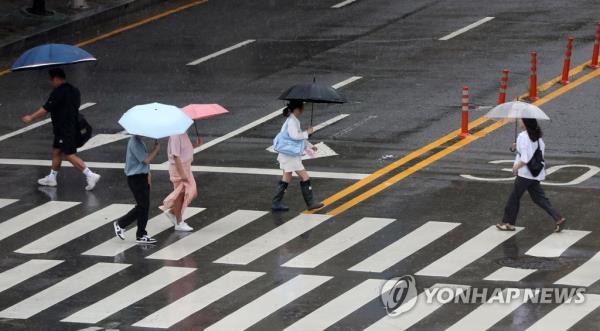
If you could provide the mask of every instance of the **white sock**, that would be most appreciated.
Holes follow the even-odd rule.
[[[87,177],[91,176],[93,173],[90,169],[86,167],[83,171],[83,174]]]
[[[54,179],[57,175],[58,173],[59,172],[51,169],[49,176],[52,177],[54,177]]]

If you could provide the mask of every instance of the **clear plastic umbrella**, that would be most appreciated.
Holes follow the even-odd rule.
[[[503,103],[491,109],[485,116],[486,117],[492,119],[502,119],[515,120],[515,141],[517,136],[517,125],[516,120],[526,118],[541,120],[550,120],[550,118],[538,107],[532,104],[519,101],[513,101],[511,102]]]
[[[136,106],[127,111],[120,119],[118,123],[130,134],[143,136],[155,139],[158,139],[174,135],[185,133],[193,123],[192,119],[177,107],[158,103],[153,103]]]

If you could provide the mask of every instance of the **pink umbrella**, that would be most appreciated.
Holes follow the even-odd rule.
[[[181,109],[186,114],[192,119],[194,120],[204,119],[228,113],[226,109],[221,106],[217,104],[191,104]],[[198,136],[198,130],[195,121],[194,122],[195,128]]]

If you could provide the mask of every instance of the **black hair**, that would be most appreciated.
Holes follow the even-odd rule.
[[[527,131],[529,137],[531,141],[535,142],[539,139],[542,138],[543,134],[542,130],[537,120],[528,118],[522,118],[523,122]]]
[[[303,101],[299,100],[293,100],[289,101],[285,108],[283,110],[282,114],[284,117],[288,117],[295,109],[302,108],[304,104]]]
[[[56,78],[66,79],[66,75],[63,69],[59,68],[53,68],[49,70],[49,74],[51,79]]]

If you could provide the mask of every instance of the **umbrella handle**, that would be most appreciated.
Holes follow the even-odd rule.
[[[196,121],[194,119],[194,125],[196,133],[196,136],[199,137],[199,132],[198,130]]]

